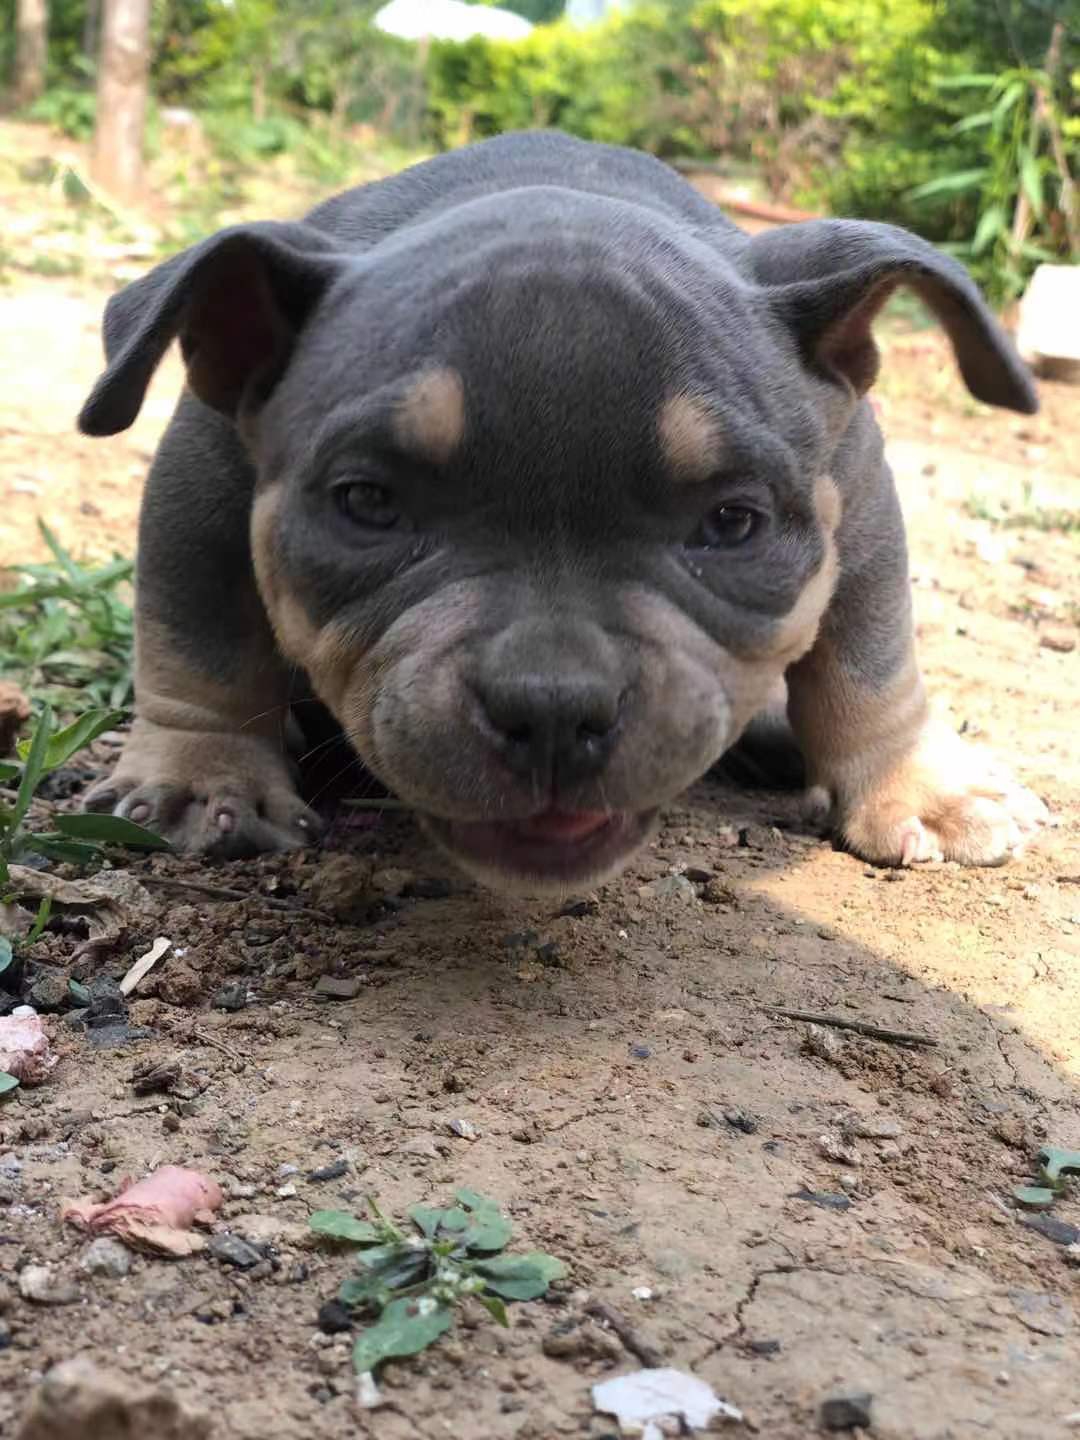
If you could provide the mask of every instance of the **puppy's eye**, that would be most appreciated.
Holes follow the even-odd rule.
[[[697,548],[718,549],[728,549],[735,548],[745,543],[759,530],[764,518],[760,512],[743,505],[732,504],[717,506],[705,517],[691,543]]]
[[[398,524],[401,515],[388,488],[377,483],[364,481],[344,483],[335,487],[335,500],[342,514],[354,523],[371,529],[390,530]]]

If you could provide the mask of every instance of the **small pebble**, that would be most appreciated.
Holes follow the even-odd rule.
[[[248,1004],[249,994],[247,984],[242,982],[222,986],[215,994],[211,1003],[213,1008],[228,1012],[237,1012],[243,1010]]]
[[[57,1306],[75,1303],[80,1299],[78,1290],[72,1282],[60,1279],[49,1265],[28,1265],[19,1273],[19,1291],[23,1298],[37,1304]]]
[[[632,1058],[643,1060],[650,1058],[651,1054],[650,1048],[643,1044],[630,1044],[629,1051]]]
[[[341,1178],[348,1174],[349,1166],[345,1159],[341,1158],[321,1168],[308,1172],[307,1178],[310,1182],[321,1183]]]
[[[448,1128],[452,1134],[464,1139],[474,1141],[480,1137],[481,1131],[467,1119],[455,1119],[448,1122]]]
[[[324,974],[319,979],[315,988],[315,994],[329,999],[340,1000],[350,1000],[356,998],[360,992],[363,983],[360,977],[353,976],[349,977],[333,976]]]
[[[868,1393],[854,1393],[829,1398],[821,1404],[821,1421],[825,1430],[833,1432],[858,1428],[869,1429],[871,1425],[872,1395]]]
[[[110,1278],[122,1278],[130,1274],[132,1259],[130,1252],[118,1241],[109,1237],[100,1237],[89,1244],[79,1260],[79,1269],[91,1275]]]
[[[1041,648],[1047,649],[1059,653],[1071,653],[1076,647],[1076,636],[1068,631],[1045,631],[1040,636],[1039,644]]]
[[[348,1332],[352,1327],[352,1318],[348,1309],[338,1299],[332,1299],[325,1302],[320,1306],[317,1317],[317,1324],[320,1331],[325,1335],[331,1335]]]
[[[840,1136],[834,1133],[825,1133],[818,1138],[818,1149],[823,1157],[834,1162],[854,1167],[861,1165],[861,1157],[856,1147],[843,1141]]]
[[[255,1248],[236,1235],[226,1233],[211,1237],[208,1247],[210,1252],[220,1263],[244,1270],[249,1270],[256,1266],[263,1258]]]

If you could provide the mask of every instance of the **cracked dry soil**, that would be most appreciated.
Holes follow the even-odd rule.
[[[612,1421],[591,1415],[591,1382],[640,1363],[589,1304],[612,1305],[667,1363],[695,1371],[746,1413],[746,1432],[786,1440],[817,1434],[821,1402],[836,1393],[871,1392],[875,1436],[925,1440],[1065,1434],[1080,1403],[1080,1269],[1007,1203],[1044,1141],[1080,1147],[1080,761],[1076,739],[1080,665],[1067,647],[1080,613],[1078,534],[972,518],[969,496],[1019,507],[1025,480],[1077,507],[1077,391],[1047,384],[1036,420],[993,414],[966,402],[935,332],[892,338],[880,401],[912,534],[914,594],[928,679],[951,718],[1005,755],[1062,819],[1039,846],[1004,870],[876,872],[799,829],[791,798],[704,782],[667,815],[661,836],[625,877],[573,915],[480,893],[443,866],[403,815],[335,824],[330,852],[209,868],[170,858],[133,862],[151,898],[103,966],[120,974],[157,934],[175,947],[140,988],[130,1018],[154,1033],[124,1050],[93,1050],[56,1015],[49,1020],[62,1059],[47,1084],[0,1109],[0,1321],[11,1343],[0,1354],[0,1435],[11,1436],[42,1372],[75,1353],[101,1360],[137,1386],[162,1384],[208,1412],[220,1440],[458,1437],[492,1440],[611,1435]],[[461,1183],[494,1195],[513,1215],[519,1243],[560,1255],[571,1272],[546,1301],[514,1306],[509,1332],[475,1316],[420,1358],[386,1367],[386,1407],[369,1415],[354,1409],[348,1336],[320,1336],[313,1322],[349,1262],[305,1244],[303,1224],[313,1208],[361,1206],[367,1193],[396,1215]],[[12,489],[0,518],[0,559],[26,558],[40,512],[76,551],[131,544],[141,456],[166,418],[178,375],[169,367],[135,435],[92,446],[70,434],[70,417],[96,365],[101,293],[30,279],[0,301],[11,312],[0,333],[14,384],[0,400],[0,423],[38,489]],[[197,1166],[225,1188],[224,1225],[276,1236],[265,1263],[246,1273],[204,1256],[176,1263],[136,1256],[126,1278],[87,1276],[78,1266],[86,1242],[59,1222],[61,1198],[103,1190],[160,1162]],[[911,1050],[837,1031],[825,1042],[763,1006],[830,1012],[934,1036],[936,1046]],[[20,1298],[19,1270],[46,1262],[78,1297],[53,1307]],[[137,1068],[172,1060],[184,1076],[179,1092],[138,1097],[130,1083]],[[66,976],[77,935],[49,935],[40,953]],[[354,999],[329,1000],[316,989],[321,974],[356,980]],[[858,1166],[824,1158],[822,1136],[855,1145]],[[1054,1218],[1080,1225],[1077,1197],[1057,1202]],[[223,985],[247,1004],[232,1013],[212,1006]],[[339,1159],[347,1171],[328,1182],[305,1177]],[[342,876],[353,875],[362,899],[349,913]],[[390,901],[370,898],[372,868]]]

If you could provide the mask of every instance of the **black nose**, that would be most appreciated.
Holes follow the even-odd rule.
[[[505,764],[517,775],[533,777],[534,783],[563,788],[593,778],[605,766],[619,730],[621,699],[619,687],[604,678],[587,675],[531,675],[488,678],[477,687],[486,720],[496,734]]]

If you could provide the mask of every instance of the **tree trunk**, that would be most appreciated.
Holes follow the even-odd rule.
[[[149,0],[103,0],[102,35],[97,91],[97,109],[91,172],[95,180],[117,198],[128,201],[136,199],[141,189],[143,176],[143,146],[149,70]]]
[[[47,42],[47,0],[17,0],[16,29],[16,45],[12,99],[16,108],[29,105],[39,98],[45,89]]]
[[[87,61],[96,64],[98,58],[99,38],[100,0],[87,0],[83,28],[83,51]]]

